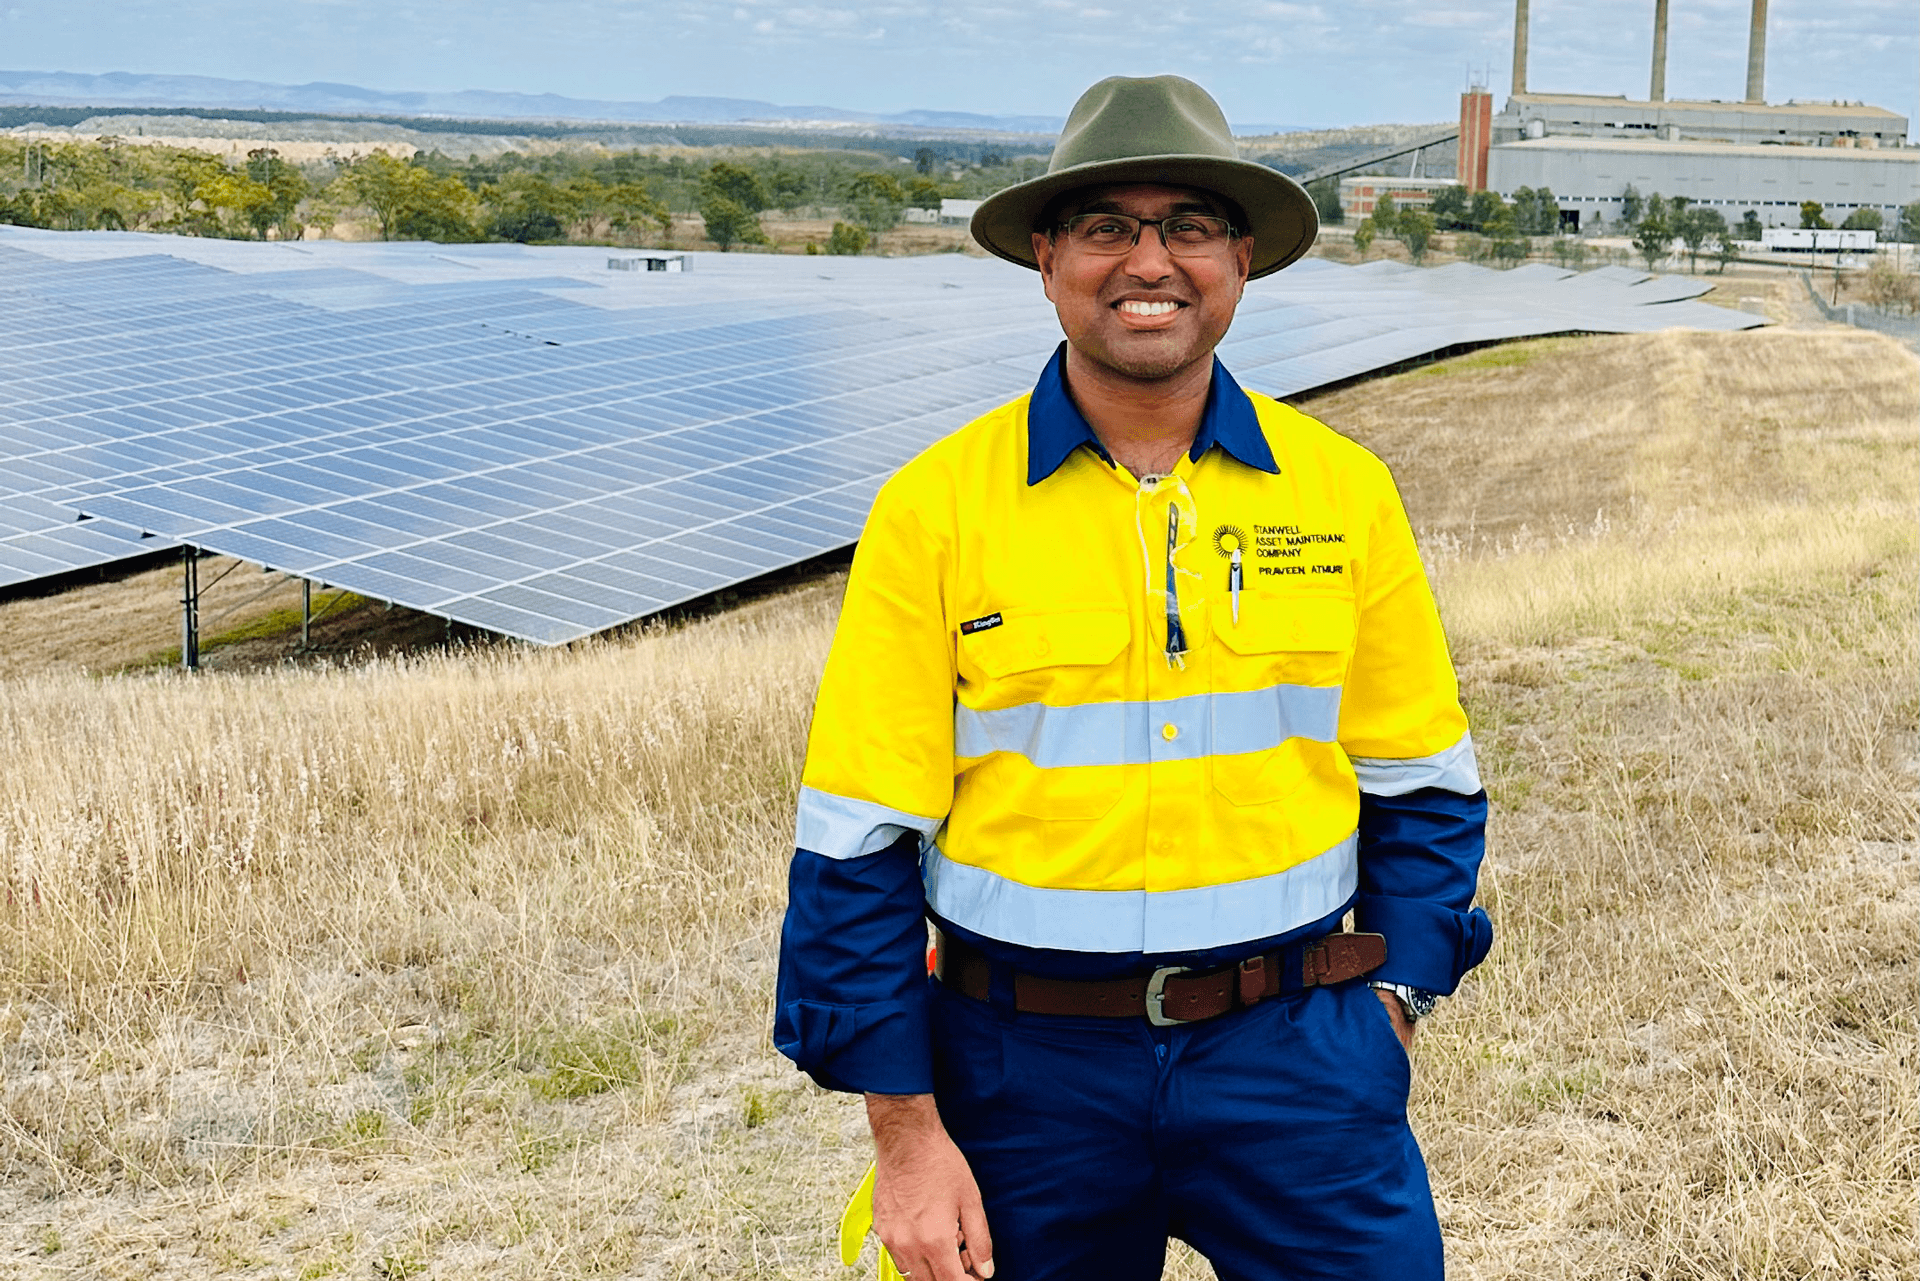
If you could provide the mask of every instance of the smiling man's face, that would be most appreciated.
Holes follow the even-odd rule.
[[[1033,244],[1048,298],[1054,303],[1066,338],[1081,354],[1125,377],[1151,381],[1173,377],[1208,359],[1228,329],[1248,275],[1253,242],[1240,235],[1217,250],[1196,256],[1172,256],[1155,227],[1145,226],[1130,253],[1100,256],[1073,244],[1063,231],[1053,237],[1035,232]],[[1175,186],[1132,184],[1091,188],[1075,194],[1054,215],[1060,222],[1081,213],[1120,213],[1151,221],[1183,212],[1232,217],[1224,203],[1204,192]]]

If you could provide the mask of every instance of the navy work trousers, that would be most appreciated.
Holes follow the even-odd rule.
[[[1209,1021],[1161,1029],[1139,1019],[1075,1018],[1014,1013],[933,984],[936,1099],[944,1124],[973,1168],[993,1238],[997,1281],[1152,1281],[1162,1275],[1167,1238],[1184,1239],[1210,1261],[1221,1281],[1386,1281],[1437,1281],[1443,1274],[1441,1241],[1424,1163],[1405,1116],[1411,1066],[1378,999],[1363,980],[1281,996]]]

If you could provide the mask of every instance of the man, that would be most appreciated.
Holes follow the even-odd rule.
[[[1304,254],[1318,228],[1312,203],[1292,180],[1238,158],[1223,115],[1198,85],[1164,77],[1105,80],[1080,99],[1045,176],[995,195],[975,215],[973,235],[996,255],[1038,270],[1067,337],[1030,395],[969,424],[907,465],[878,495],[859,548],[811,728],[776,1003],[776,1044],[825,1087],[865,1093],[877,1149],[876,1229],[902,1271],[921,1280],[1159,1277],[1169,1235],[1191,1242],[1224,1280],[1440,1276],[1441,1249],[1425,1168],[1405,1118],[1413,1024],[1486,953],[1492,930],[1473,900],[1486,808],[1438,619],[1395,488],[1378,460],[1300,413],[1240,390],[1214,356],[1246,283]],[[938,978],[926,978],[927,920],[936,939]]]

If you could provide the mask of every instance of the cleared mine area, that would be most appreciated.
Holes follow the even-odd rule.
[[[552,652],[377,635],[291,666],[268,653],[287,602],[270,597],[239,617],[255,658],[188,678],[165,670],[167,579],[150,575],[0,607],[0,1273],[23,1277],[820,1277],[838,1275],[829,1229],[869,1157],[858,1103],[810,1087],[768,1045],[773,958],[810,695],[830,636],[841,580],[829,576],[703,619]],[[1887,338],[1844,329],[1551,339],[1487,350],[1304,402],[1394,465],[1430,560],[1495,805],[1483,896],[1500,932],[1492,957],[1419,1035],[1414,1100],[1457,1276],[1465,1278],[1896,1278],[1915,1274],[1916,508],[1920,495],[1920,359]],[[1168,1275],[1200,1279],[1206,1266],[1176,1253]]]

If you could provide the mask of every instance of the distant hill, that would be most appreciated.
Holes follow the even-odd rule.
[[[271,111],[546,120],[701,123],[788,122],[883,124],[1013,132],[1056,133],[1065,121],[1060,117],[1002,116],[960,112],[917,110],[889,114],[860,112],[822,105],[782,105],[762,101],[715,97],[671,96],[652,102],[624,102],[478,90],[443,93],[372,90],[352,85],[318,82],[295,86],[194,76],[152,75],[119,72],[96,75],[56,72],[0,70],[0,102],[51,105],[232,108]]]
[[[195,76],[155,75],[119,72],[95,75],[61,72],[0,70],[0,104],[105,107],[185,107],[278,112],[515,120],[722,124],[756,123],[901,126],[910,128],[1057,134],[1065,118],[924,110],[877,114],[821,105],[785,105],[756,100],[676,95],[649,102],[593,100],[551,95],[468,90],[444,93],[373,90],[353,85],[318,82],[295,86]],[[1235,127],[1244,134],[1290,132],[1291,126],[1252,124]]]

